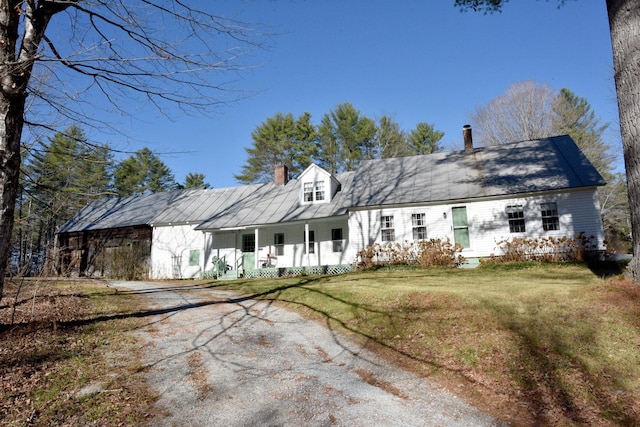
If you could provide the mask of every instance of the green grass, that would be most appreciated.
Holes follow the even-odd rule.
[[[381,269],[330,277],[325,276],[266,280],[242,280],[234,282],[211,282],[209,286],[234,290],[260,298],[277,301],[310,317],[327,323],[376,348],[396,361],[401,357],[406,365],[422,374],[434,377],[454,389],[461,384],[467,396],[516,422],[546,423],[555,420],[570,424],[640,424],[638,403],[640,396],[640,289],[617,280],[605,281],[583,265],[559,265],[495,266],[470,270],[430,269]],[[519,404],[501,403],[507,396],[519,396]]]

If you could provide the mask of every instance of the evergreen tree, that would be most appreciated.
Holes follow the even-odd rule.
[[[444,136],[444,132],[435,130],[434,126],[425,122],[421,122],[417,124],[415,129],[411,131],[407,139],[408,141],[408,146],[412,155],[418,155],[429,154],[443,151],[443,147],[439,143]]]
[[[150,192],[152,193],[172,190],[177,188],[174,176],[171,172],[170,168],[147,147],[138,151],[132,156],[120,162],[114,169],[114,187],[117,194],[122,197],[126,197]]]
[[[329,113],[324,115],[318,130],[319,136],[319,142],[318,159],[321,166],[331,173],[354,170],[358,167],[361,160],[365,159],[376,158],[377,154],[375,148],[376,125],[373,120],[361,115],[359,110],[355,109],[350,103],[342,103]]]
[[[577,96],[570,89],[562,88],[552,106],[553,113],[552,120],[552,126],[556,135],[569,134],[589,160],[605,178],[610,177],[615,159],[615,155],[611,151],[611,147],[603,139],[604,132],[608,128],[608,124],[601,125],[590,105],[585,98]]]
[[[408,148],[406,135],[400,128],[398,123],[388,116],[383,116],[378,120],[377,131],[375,141],[376,151],[380,158],[387,158],[407,156],[411,154]]]
[[[210,188],[210,184],[205,182],[205,175],[201,173],[193,173],[191,172],[186,175],[184,184],[178,187],[182,189],[186,189],[201,188],[206,189]]]
[[[258,126],[251,134],[253,141],[252,146],[244,149],[247,153],[247,163],[242,166],[242,172],[234,177],[241,183],[247,184],[259,182],[272,182],[274,178],[274,170],[277,165],[286,165],[291,175],[295,176],[302,172],[311,162],[314,155],[315,145],[317,134],[309,113],[305,113],[296,119],[292,113],[285,114],[277,113]]]
[[[21,248],[21,259],[33,258],[38,264],[43,261],[48,250],[53,247],[55,231],[81,208],[91,201],[112,193],[110,189],[112,156],[108,146],[97,146],[89,143],[83,131],[78,126],[72,126],[62,133],[58,133],[46,143],[41,141],[33,151],[24,169],[23,193],[21,197],[18,212],[18,222],[21,226],[18,244]]]

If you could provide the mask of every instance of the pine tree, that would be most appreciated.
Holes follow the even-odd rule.
[[[375,148],[376,124],[372,119],[361,115],[359,110],[355,109],[350,103],[342,103],[329,113],[324,115],[318,130],[319,136],[319,142],[318,159],[321,166],[331,173],[354,170],[358,167],[361,160],[366,159],[377,158],[377,153]]]
[[[317,134],[309,113],[305,113],[296,119],[292,113],[285,114],[277,113],[258,126],[251,134],[253,141],[252,146],[244,149],[247,153],[247,162],[242,167],[242,171],[239,175],[235,175],[235,179],[244,184],[273,181],[275,166],[280,165],[286,165],[291,175],[296,176],[304,170],[311,162],[315,152],[315,142]]]
[[[178,187],[182,189],[186,189],[201,188],[206,189],[210,188],[210,184],[205,182],[205,175],[201,173],[193,173],[191,172],[186,175],[184,184]]]
[[[132,156],[120,162],[114,169],[114,188],[117,194],[122,197],[127,197],[133,195],[143,194],[149,192],[153,193],[172,190],[177,188],[174,176],[168,166],[147,147],[137,151],[133,156]]]
[[[412,155],[420,155],[440,152],[444,149],[439,143],[444,136],[444,132],[435,130],[434,126],[425,122],[421,122],[417,124],[415,129],[411,131],[407,139],[409,148]]]
[[[411,153],[408,148],[406,135],[400,128],[398,123],[389,116],[383,116],[378,119],[376,136],[375,140],[376,150],[380,158],[386,158],[399,157],[411,155]]]
[[[18,244],[21,249],[21,258],[33,258],[37,264],[42,263],[48,251],[54,246],[55,231],[81,208],[91,201],[112,194],[110,189],[112,156],[109,147],[89,143],[83,131],[78,126],[72,126],[65,131],[57,134],[46,142],[40,142],[32,153],[25,167],[23,194],[18,210],[19,222],[22,226]]]
[[[585,98],[576,95],[568,89],[562,88],[551,107],[553,111],[552,124],[555,135],[569,134],[589,160],[603,176],[607,177],[612,172],[615,156],[611,151],[611,147],[604,141],[603,136],[609,124],[601,125],[589,103]]]

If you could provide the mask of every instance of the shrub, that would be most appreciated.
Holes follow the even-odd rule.
[[[356,254],[357,268],[369,268],[386,265],[416,265],[426,267],[438,266],[455,267],[466,260],[459,253],[464,249],[461,245],[456,243],[452,243],[449,239],[431,239],[411,242],[397,243],[376,243],[363,249]]]
[[[497,255],[492,254],[488,259],[481,260],[485,264],[494,264],[516,262],[554,262],[585,261],[597,254],[597,248],[593,242],[594,236],[586,236],[582,231],[574,238],[570,238],[565,236],[559,237],[555,237],[521,238],[517,237],[500,241],[497,244],[501,254]]]

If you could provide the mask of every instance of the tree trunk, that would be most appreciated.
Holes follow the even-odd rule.
[[[627,179],[634,255],[631,264],[631,268],[634,283],[640,283],[640,2],[636,0],[607,0],[607,5],[614,60],[614,71],[619,111],[621,132]]]
[[[10,245],[14,220],[15,203],[19,184],[19,175],[21,162],[20,145],[24,119],[25,94],[18,94],[14,97],[9,99],[5,96],[0,95],[0,228],[0,299],[2,298],[4,281],[7,267],[7,262],[11,253]]]

